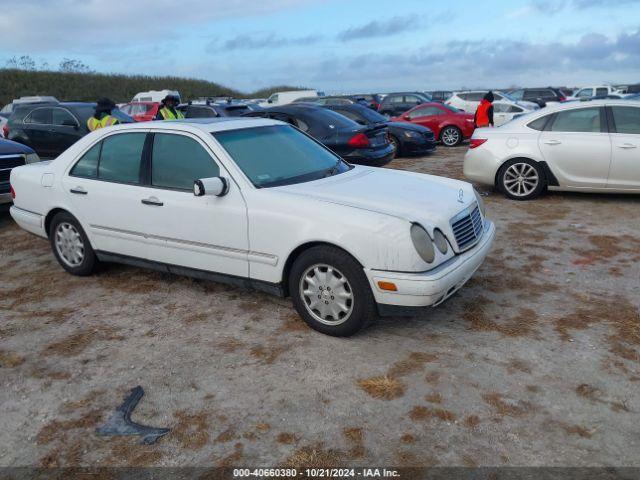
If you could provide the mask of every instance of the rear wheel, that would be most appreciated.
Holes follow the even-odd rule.
[[[72,215],[67,212],[61,212],[56,214],[52,220],[50,227],[49,234],[50,243],[55,257],[62,267],[68,272],[74,275],[83,276],[90,275],[96,268],[99,263],[96,256],[84,231],[77,220]]]
[[[289,289],[296,311],[311,328],[326,334],[339,337],[353,335],[371,322],[376,316],[375,302],[366,276],[361,265],[347,253],[335,247],[325,246],[318,246],[303,252],[294,263],[289,276]]]
[[[538,163],[528,159],[514,159],[505,163],[500,170],[498,176],[497,181],[499,189],[509,198],[517,200],[529,200],[537,197],[547,188],[547,182],[545,173]]]
[[[440,139],[443,144],[448,147],[452,147],[456,146],[462,142],[463,138],[462,132],[457,127],[453,126],[447,126],[442,130],[440,135]]]

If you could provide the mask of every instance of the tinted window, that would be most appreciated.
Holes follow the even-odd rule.
[[[98,163],[102,142],[99,142],[88,150],[72,169],[69,175],[75,176],[93,178],[97,178],[97,173]]]
[[[338,113],[358,123],[365,124],[367,123],[361,116],[354,112],[346,110],[334,110]]]
[[[545,124],[546,124],[551,115],[547,115],[542,117],[541,117],[527,124],[528,127],[533,129],[536,130],[541,131],[545,128]]]
[[[189,106],[186,111],[185,118],[209,118],[217,116],[216,112],[212,109],[208,107],[203,107]]]
[[[237,105],[239,106],[226,107],[225,109],[227,117],[228,116],[235,117],[243,115],[245,113],[249,112],[250,110],[247,106],[241,105]]]
[[[153,186],[188,190],[192,190],[194,181],[198,179],[219,176],[219,167],[203,147],[196,141],[185,136],[172,134],[156,134],[154,135],[152,159],[152,182]]]
[[[596,96],[605,96],[609,93],[607,88],[597,88],[596,91]]]
[[[517,90],[510,93],[510,96],[516,100],[522,100],[525,94],[524,90]]]
[[[437,107],[433,106],[425,107],[419,108],[410,113],[409,116],[411,119],[419,117],[441,115],[445,113]]]
[[[213,133],[214,136],[254,185],[258,187],[266,187],[304,182],[325,177],[330,169],[337,165],[337,173],[349,170],[348,166],[327,149],[290,126],[278,125],[272,126],[240,129]]]
[[[111,136],[105,139],[103,143],[99,165],[99,179],[125,183],[139,183],[139,178],[141,158],[146,135],[145,133],[124,133]]]
[[[470,101],[481,101],[485,94],[484,92],[473,92],[468,94],[467,95],[467,100]]]
[[[51,124],[52,116],[52,108],[39,108],[32,111],[27,117],[24,121],[24,123],[43,124]]]
[[[392,96],[385,100],[390,103],[404,103],[404,97],[400,95],[395,95],[397,96]]]
[[[311,125],[320,123],[324,126],[328,126],[331,125],[337,128],[351,129],[359,127],[356,123],[349,119],[337,113],[327,109],[320,108],[309,113],[297,115],[297,118],[302,118]]]
[[[52,124],[57,125],[76,126],[79,124],[75,118],[71,113],[64,109],[58,108],[54,108],[52,111]]]
[[[616,130],[617,133],[632,134],[640,134],[640,107],[612,107],[613,114]]]
[[[407,95],[404,97],[406,103],[417,104],[425,103],[424,102],[424,100],[414,95]]]
[[[600,108],[583,108],[558,112],[551,128],[552,131],[567,132],[601,132],[600,112]]]
[[[593,89],[589,88],[585,89],[583,89],[579,91],[576,95],[576,97],[582,98],[583,97],[588,97],[592,96],[592,93]]]

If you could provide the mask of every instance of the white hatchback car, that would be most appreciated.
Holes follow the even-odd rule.
[[[493,185],[512,199],[525,200],[534,198],[547,189],[554,190],[630,193],[640,193],[640,102],[617,100],[598,100],[585,102],[558,104],[516,119],[499,128],[485,128],[475,130],[464,160],[464,174],[469,180],[487,185]]]
[[[415,173],[350,165],[297,128],[271,119],[196,119],[187,121],[137,123],[100,129],[84,137],[53,161],[14,169],[10,177],[15,199],[11,214],[20,227],[50,240],[54,255],[65,270],[76,275],[89,275],[100,261],[120,262],[250,287],[281,295],[290,295],[298,312],[309,325],[324,333],[340,336],[351,335],[368,323],[376,314],[398,314],[442,302],[463,285],[481,265],[492,244],[495,228],[485,217],[482,202],[469,183]]]

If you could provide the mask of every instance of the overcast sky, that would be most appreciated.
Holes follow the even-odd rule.
[[[38,62],[56,66],[63,57],[80,59],[98,72],[172,74],[206,79],[246,91],[279,84],[307,86],[330,92],[450,89],[487,86],[529,86],[640,82],[640,0],[451,0],[444,2],[423,0],[107,0],[0,0],[0,66],[10,57],[29,54]]]

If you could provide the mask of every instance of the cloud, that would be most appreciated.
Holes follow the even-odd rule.
[[[384,21],[372,21],[363,25],[346,29],[338,34],[338,39],[345,41],[377,37],[386,37],[402,33],[415,28],[419,25],[421,19],[420,15],[409,15],[405,16],[396,16]]]
[[[569,10],[573,12],[605,7],[607,8],[622,7],[638,4],[640,4],[640,0],[546,0],[533,0],[520,9],[507,13],[507,17],[512,18],[526,17],[532,15],[555,15],[565,10]]]
[[[244,18],[271,14],[279,11],[303,7],[324,0],[182,0],[178,3],[173,0],[24,0],[14,1],[0,0],[0,30],[3,34],[0,48],[6,51],[26,52],[32,54],[63,51],[69,54],[93,54],[97,48],[126,48],[130,45],[153,44],[158,42],[175,40],[199,26],[231,18]]]
[[[255,33],[251,34],[242,34],[227,40],[221,43],[219,40],[214,40],[207,45],[206,50],[211,53],[217,53],[221,51],[240,50],[254,50],[301,46],[306,46],[318,43],[324,38],[319,35],[309,35],[301,37],[285,37],[272,33]]]

